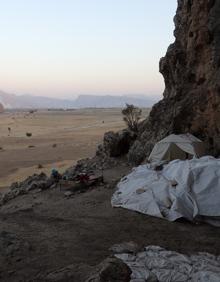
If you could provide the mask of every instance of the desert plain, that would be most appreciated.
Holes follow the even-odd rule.
[[[12,182],[22,181],[28,176],[43,171],[49,174],[52,168],[57,168],[61,173],[70,166],[74,164],[77,160],[93,156],[99,143],[101,143],[104,133],[111,130],[116,131],[125,127],[121,113],[121,109],[79,109],[81,110],[61,111],[50,110],[26,111],[9,111],[0,115],[0,187],[1,191],[6,190]],[[143,117],[147,117],[148,111],[146,108],[143,112]],[[31,136],[26,135],[31,132]]]

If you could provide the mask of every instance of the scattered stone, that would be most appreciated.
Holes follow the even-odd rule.
[[[72,196],[74,193],[70,191],[66,191],[64,194],[66,198],[67,197],[68,198]]]
[[[55,183],[51,185],[50,188],[51,189],[53,189],[57,187],[57,183]],[[42,190],[41,189],[41,191],[42,191]]]
[[[112,158],[106,155],[102,155],[104,156],[96,156],[90,159],[89,158],[83,159],[78,161],[76,165],[69,168],[65,171],[63,175],[63,179],[70,180],[75,180],[78,175],[82,173],[91,174],[100,172],[99,173],[105,169],[111,168],[120,164],[124,162],[119,159],[113,158]]]
[[[42,189],[38,189],[33,192],[37,193],[41,193],[42,191]]]
[[[38,174],[35,174],[29,177],[25,180],[24,181],[19,183],[17,182],[13,183],[10,187],[10,191],[2,195],[0,195],[0,206],[20,195],[22,195],[33,191],[38,192],[43,190],[48,189],[54,184],[54,180],[52,178],[48,178],[46,174],[42,173]]]

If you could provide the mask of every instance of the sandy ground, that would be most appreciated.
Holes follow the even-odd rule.
[[[63,111],[39,111],[32,114],[28,112],[11,112],[0,115],[0,147],[2,148],[0,151],[0,187],[1,191],[9,186],[12,182],[24,180],[27,176],[43,171],[49,173],[53,167],[57,168],[62,172],[81,158],[89,157],[93,156],[99,143],[101,143],[103,136],[106,131],[112,130],[116,131],[125,127],[121,114],[121,109],[85,109],[87,110]],[[32,133],[31,137],[26,136],[27,132]],[[43,165],[43,169],[38,169],[39,164]],[[146,116],[148,111],[144,110],[143,116]],[[8,127],[12,128],[9,135]]]
[[[197,225],[185,222],[170,222],[119,208],[113,209],[110,202],[115,186],[115,182],[129,171],[130,167],[123,166],[104,171],[104,180],[112,185],[108,186],[100,186],[82,194],[77,194],[68,200],[64,196],[64,192],[57,189],[51,189],[40,193],[36,193],[20,196],[0,208],[0,244],[3,237],[4,231],[15,235],[20,241],[20,247],[14,247],[8,243],[6,253],[0,252],[0,281],[11,282],[16,281],[46,281],[47,275],[68,266],[70,270],[71,277],[59,280],[53,279],[49,281],[73,281],[80,282],[86,280],[90,273],[92,267],[98,264],[110,254],[109,248],[115,244],[132,241],[142,246],[157,245],[184,253],[191,254],[200,251],[205,251],[219,255],[220,251],[220,229],[203,224]]]

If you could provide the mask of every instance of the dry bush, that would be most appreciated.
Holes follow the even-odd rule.
[[[138,124],[141,118],[142,110],[140,108],[133,106],[135,105],[130,104],[126,104],[126,106],[123,110],[122,108],[123,119],[127,125],[129,129],[135,132],[139,131],[138,130]]]
[[[29,137],[33,136],[32,135],[32,133],[28,132],[26,132],[26,136]]]

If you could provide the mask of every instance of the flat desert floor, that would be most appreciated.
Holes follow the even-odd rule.
[[[39,111],[32,113],[23,111],[9,112],[0,115],[0,187],[1,191],[5,190],[13,182],[24,180],[28,176],[43,171],[50,174],[51,168],[57,168],[62,172],[67,168],[74,164],[78,160],[83,158],[90,157],[94,155],[98,144],[102,142],[104,133],[111,130],[116,131],[125,127],[122,117],[120,109],[82,109],[84,110],[64,111]],[[148,111],[147,109],[143,111],[143,117],[147,117]],[[25,133],[31,133],[32,137],[27,137]],[[41,169],[37,168],[39,164],[43,167]],[[7,129],[10,128],[11,132]]]

